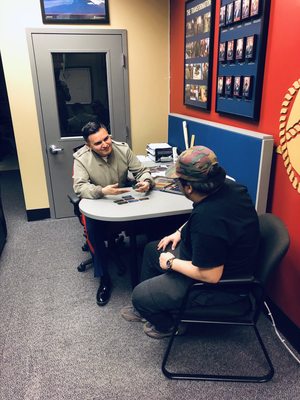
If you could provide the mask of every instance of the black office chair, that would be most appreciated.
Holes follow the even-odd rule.
[[[72,193],[67,195],[69,199],[69,200],[73,206],[74,211],[74,215],[78,217],[80,223],[83,227],[83,232],[84,242],[82,246],[82,251],[86,252],[91,250],[88,244],[87,239],[87,234],[85,225],[82,214],[81,213],[79,207],[80,198],[74,193]],[[93,259],[94,258],[90,257],[88,259],[82,262],[78,265],[77,270],[80,272],[84,272],[88,269],[86,268],[92,267],[93,263]]]
[[[191,307],[190,299],[199,291],[209,289],[213,285],[200,282],[195,283],[188,289],[175,323],[174,331],[166,350],[162,364],[162,370],[165,376],[171,379],[206,380],[215,381],[252,382],[267,382],[274,376],[274,368],[257,327],[257,322],[263,307],[266,294],[265,290],[268,279],[278,266],[289,248],[289,236],[286,228],[280,219],[270,213],[259,216],[261,238],[258,265],[252,278],[222,280],[213,287],[228,289],[232,288],[245,289],[244,293],[250,293],[237,302],[226,306]],[[242,375],[238,374],[234,375],[210,374],[191,372],[192,366],[189,362],[188,372],[170,371],[167,367],[168,361],[178,355],[179,349],[171,353],[173,357],[169,358],[176,334],[179,323],[202,324],[213,324],[226,330],[224,326],[233,325],[253,328],[257,339],[269,369],[265,374]],[[217,368],[226,362],[224,353],[215,354],[209,353],[209,358],[214,357],[214,364]],[[184,354],[184,363],[188,362],[192,354]],[[207,366],[208,359],[202,358],[202,365]],[[180,340],[186,340],[189,338],[177,337],[176,343]],[[242,352],[236,357],[240,360],[243,356]],[[177,369],[172,362],[172,370]],[[198,340],[196,348],[198,353],[199,344]],[[249,365],[246,370],[251,370]]]
[[[107,235],[107,240],[109,249],[109,253],[115,262],[117,266],[119,275],[124,275],[126,271],[126,266],[119,255],[118,251],[124,243],[125,236],[121,233],[116,233],[115,231],[109,232],[108,230]],[[68,194],[69,200],[73,206],[74,210],[74,215],[77,216],[84,230],[83,235],[85,239],[82,248],[83,251],[88,251],[93,255],[93,248],[91,244],[88,239],[88,233],[86,229],[85,218],[81,213],[79,207],[80,198],[74,193]],[[76,267],[79,272],[85,272],[89,268],[93,266],[93,257],[89,257],[87,260],[83,261]]]

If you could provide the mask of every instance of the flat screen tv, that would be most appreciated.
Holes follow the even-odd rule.
[[[77,24],[81,23],[86,24],[94,23],[99,24],[109,23],[108,0],[40,0],[42,16],[44,24],[53,23],[55,24],[60,23],[66,24],[67,23]]]

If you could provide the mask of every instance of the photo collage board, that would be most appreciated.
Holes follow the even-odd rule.
[[[221,0],[219,24],[218,67],[216,102],[216,112],[221,113],[230,114],[255,120],[259,119],[265,58],[266,40],[269,16],[270,0]]]
[[[215,0],[188,0],[185,5],[185,54],[184,58],[185,62],[184,89],[184,104],[208,110],[210,109],[211,97],[211,79],[212,67],[213,45],[213,38],[215,14]]]

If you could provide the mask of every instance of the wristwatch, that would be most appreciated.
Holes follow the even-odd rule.
[[[172,269],[172,265],[174,260],[176,257],[174,256],[170,258],[166,261],[166,264],[167,270],[171,270]]]

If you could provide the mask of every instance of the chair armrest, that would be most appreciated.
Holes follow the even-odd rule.
[[[73,205],[78,205],[80,201],[80,199],[75,193],[71,193],[67,195],[70,201]]]
[[[74,208],[74,215],[78,217],[81,224],[82,224],[81,217],[81,213],[79,207],[79,203],[81,199],[74,193],[71,193],[67,195],[70,201]]]
[[[255,280],[254,276],[249,276],[245,277],[242,277],[226,279],[222,279],[218,282],[217,283],[197,282],[192,283],[191,287],[192,286],[208,286],[210,287],[223,286],[235,284],[251,284],[255,282]]]
[[[187,298],[191,292],[199,290],[199,291],[207,289],[229,288],[230,287],[234,288],[239,287],[243,290],[243,289],[253,287],[251,288],[258,287],[262,292],[264,289],[262,283],[253,276],[245,276],[247,277],[242,277],[226,279],[221,279],[218,283],[197,282],[193,282],[189,287],[186,293]]]
[[[187,290],[181,306],[181,312],[184,311],[190,299],[202,291],[209,290],[218,289],[230,292],[230,288],[232,291],[232,293],[238,293],[246,295],[251,295],[253,299],[254,297],[256,302],[262,302],[265,295],[265,290],[263,284],[253,276],[246,276],[242,277],[226,279],[221,279],[218,283],[196,282],[192,283]]]

